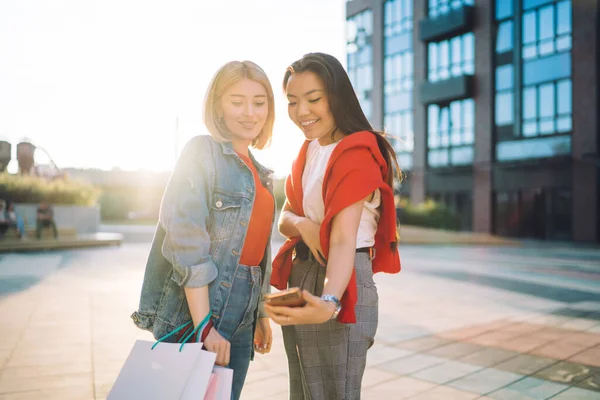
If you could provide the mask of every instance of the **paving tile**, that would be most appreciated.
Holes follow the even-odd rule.
[[[527,354],[523,354],[516,357],[494,365],[494,368],[523,375],[531,375],[553,364],[557,363],[557,360]]]
[[[10,378],[0,377],[0,393],[4,394],[14,392],[37,390],[57,389],[74,386],[78,387],[81,386],[91,385],[90,373],[79,373],[77,374],[72,374],[56,376],[33,377],[21,378]]]
[[[0,394],[0,400],[41,400],[39,399],[48,400],[94,400],[95,396],[93,391],[92,384],[77,386],[71,386],[63,388],[58,388],[47,390],[33,390]]]
[[[438,364],[440,364],[446,361],[445,359],[433,356],[422,354],[418,354],[410,356],[394,361],[392,361],[379,365],[378,368],[400,375],[407,375],[432,366]]]
[[[414,397],[411,397],[410,400],[467,400],[480,399],[479,395],[472,393],[463,391],[446,386],[439,386],[424,392]]]
[[[402,349],[380,344],[375,344],[367,353],[367,362],[366,360],[367,367],[378,365],[394,360],[409,356],[415,353],[411,350]]]
[[[600,373],[598,373],[591,377],[586,379],[577,385],[579,387],[590,390],[599,391],[600,391]]]
[[[552,400],[598,400],[599,398],[598,393],[593,391],[572,387],[563,392],[560,393],[554,397],[552,397]]]
[[[502,349],[492,348],[485,348],[485,349],[458,359],[460,361],[472,364],[481,366],[486,367],[492,366],[504,361],[517,357],[519,353],[514,352]]]
[[[491,328],[484,326],[480,326],[474,325],[476,326],[471,326],[454,330],[439,333],[438,336],[444,338],[455,340],[463,340],[472,338],[480,335],[486,332],[490,331]]]
[[[600,344],[600,333],[588,332],[582,332],[578,333],[564,337],[564,341],[578,345],[592,347]]]
[[[445,345],[445,344],[452,343],[450,339],[441,338],[436,336],[429,336],[425,337],[401,342],[395,344],[395,347],[399,347],[405,349],[412,350],[416,352],[420,352]]]
[[[383,383],[369,388],[363,391],[362,396],[366,399],[405,399],[422,393],[435,387],[435,384],[434,384],[409,377],[400,377],[400,378],[389,381]]]
[[[416,378],[440,384],[443,384],[457,379],[482,369],[483,367],[473,365],[461,362],[453,361],[449,361],[417,372],[411,375]]]
[[[366,369],[363,376],[362,383],[362,389],[366,388],[380,384],[383,382],[392,380],[400,377],[396,374],[388,371],[373,367]],[[286,377],[287,380],[287,374]]]
[[[590,319],[582,318],[575,318],[577,319],[573,319],[562,325],[562,327],[571,329],[582,330],[586,330],[595,326],[598,324],[598,321]]]
[[[522,378],[522,375],[502,371],[489,368],[464,377],[448,384],[450,386],[455,388],[480,394],[486,394],[497,390]]]
[[[551,341],[543,338],[535,337],[535,333],[530,334],[518,337],[511,338],[505,341],[498,343],[497,346],[504,349],[513,351],[521,353],[527,352],[547,344]]]
[[[32,378],[62,375],[74,374],[86,372],[91,373],[92,371],[92,364],[89,362],[78,363],[74,362],[66,362],[62,359],[57,359],[54,364],[36,366],[14,367],[6,368],[1,372],[2,379],[17,379]]]
[[[427,354],[448,359],[454,359],[458,358],[475,353],[484,349],[484,347],[472,343],[466,342],[455,342],[427,351]]]
[[[469,339],[467,341],[484,346],[495,346],[499,344],[507,341],[520,335],[517,333],[513,332],[497,331],[491,331]]]
[[[524,334],[527,333],[536,332],[545,329],[546,325],[541,324],[537,324],[526,322],[517,323],[510,325],[506,326],[500,329],[500,331],[520,333]]]
[[[564,384],[575,385],[600,372],[600,370],[596,368],[578,364],[563,361],[550,366],[541,370],[534,374],[535,377],[539,378]]]
[[[528,377],[508,385],[508,386],[490,394],[487,396],[497,399],[518,399],[522,397],[528,399],[537,399],[542,400],[547,399],[567,389],[570,386],[530,377]]]
[[[582,352],[585,348],[585,347],[572,344],[558,340],[560,341],[553,342],[541,347],[531,350],[530,353],[536,355],[562,360],[568,359],[578,353]]]
[[[569,358],[568,361],[576,363],[579,363],[597,367],[600,367],[600,346],[595,346],[595,347],[585,350]]]

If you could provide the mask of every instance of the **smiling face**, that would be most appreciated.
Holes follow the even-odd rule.
[[[288,113],[292,121],[303,131],[306,138],[310,140],[319,140],[320,145],[325,145],[333,142],[332,134],[336,131],[336,124],[330,108],[326,89],[322,81],[314,72],[305,72],[292,74],[287,82],[286,89],[286,94],[289,102],[288,109]]]
[[[223,123],[230,134],[234,147],[248,147],[252,142],[261,132],[264,126],[269,112],[267,92],[264,86],[260,83],[247,78],[245,78],[229,86],[224,92],[219,103],[220,109],[219,113]]]

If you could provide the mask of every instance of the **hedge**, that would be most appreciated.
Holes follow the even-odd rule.
[[[0,199],[17,203],[38,203],[43,200],[56,205],[73,205],[90,206],[95,205],[100,194],[100,190],[89,184],[70,179],[67,177],[51,180],[34,176],[29,176],[13,175],[6,173],[0,173]]]

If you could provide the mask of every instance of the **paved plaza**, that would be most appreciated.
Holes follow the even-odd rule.
[[[368,366],[363,383],[363,399],[391,399],[600,399],[600,250],[562,245],[527,244],[522,247],[479,247],[401,246],[403,270],[399,275],[376,275],[380,299],[380,320],[375,344],[368,355]],[[55,399],[68,400],[105,399],[135,339],[151,339],[150,334],[136,329],[128,316],[136,308],[149,242],[128,242],[119,247],[69,251],[0,255],[0,399]],[[287,367],[280,330],[274,325],[275,338],[272,354],[257,357],[252,364],[242,399],[287,399]]]

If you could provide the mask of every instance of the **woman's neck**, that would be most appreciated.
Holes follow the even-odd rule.
[[[238,153],[248,157],[249,154],[249,149],[248,149],[251,143],[251,141],[245,140],[233,139],[232,142],[233,149]]]

